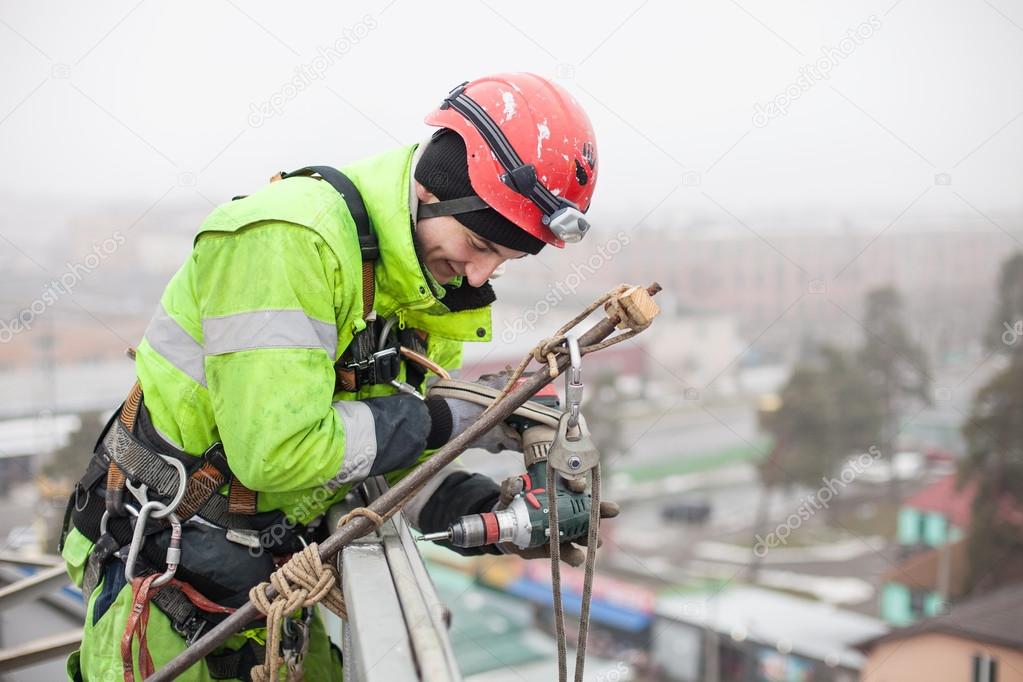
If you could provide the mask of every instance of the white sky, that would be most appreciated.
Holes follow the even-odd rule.
[[[558,79],[587,107],[598,134],[602,166],[594,212],[621,213],[663,222],[673,216],[872,215],[886,222],[901,214],[916,218],[969,214],[997,222],[1017,220],[1023,207],[1023,4],[1010,0],[892,0],[860,2],[627,2],[602,4],[578,2],[335,2],[300,5],[277,2],[185,1],[14,3],[0,0],[0,198],[45,211],[80,207],[91,201],[186,202],[204,206],[259,187],[273,172],[310,163],[342,163],[426,136],[422,117],[454,84],[492,71],[527,70]],[[870,20],[879,28],[792,103],[788,113],[759,128],[752,124],[755,103],[765,103],[795,82],[802,67],[820,58],[822,46],[838,47],[846,32]],[[362,22],[372,27],[325,73],[258,128],[249,124],[253,104],[267,100],[318,53]],[[951,185],[935,185],[938,172],[951,175]],[[682,184],[686,172],[700,184]]]

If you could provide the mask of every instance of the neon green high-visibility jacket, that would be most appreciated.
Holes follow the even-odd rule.
[[[346,432],[344,414],[331,405],[339,400],[393,394],[392,386],[376,386],[357,395],[334,393],[333,364],[364,324],[360,255],[355,225],[342,198],[327,182],[297,177],[270,184],[248,198],[222,205],[203,224],[192,255],[166,288],[159,310],[138,350],[137,371],[155,428],[170,442],[199,455],[213,442],[222,441],[232,471],[246,487],[259,492],[260,509],[282,509],[302,523],[322,512],[331,501],[310,504],[310,496],[343,469],[345,454],[357,436]],[[434,295],[418,261],[413,244],[410,220],[410,167],[414,147],[406,147],[342,168],[359,188],[379,238],[375,306],[378,316],[398,315],[400,324],[429,332],[429,355],[446,367],[460,363],[461,342],[490,340],[490,308],[451,313]]]
[[[360,253],[355,224],[342,197],[325,181],[297,176],[267,185],[248,197],[219,206],[202,225],[190,256],[165,289],[157,312],[137,350],[136,369],[152,424],[167,442],[198,457],[214,442],[222,442],[232,472],[245,486],[257,492],[259,511],[280,509],[292,520],[303,524],[323,512],[368,472],[368,464],[348,456],[372,435],[359,420],[356,400],[396,393],[390,385],[375,385],[355,393],[336,393],[333,365],[358,331],[364,328]],[[418,261],[412,238],[410,198],[411,165],[416,146],[408,146],[341,168],[359,188],[379,240],[380,256],[375,268],[377,316],[398,318],[400,325],[429,332],[427,355],[443,367],[460,366],[462,342],[491,340],[490,306],[453,312],[440,300]],[[100,585],[91,597],[79,667],[87,680],[121,668],[117,645],[130,605],[130,584],[94,626],[91,617]],[[161,614],[153,614],[148,637],[157,668],[185,647]],[[62,550],[73,579],[79,584],[92,542],[73,529]],[[202,664],[196,665],[184,679],[206,679]],[[325,485],[340,475],[344,485]]]

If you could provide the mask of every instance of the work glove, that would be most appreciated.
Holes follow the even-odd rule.
[[[571,541],[560,543],[560,557],[562,561],[574,567],[582,566],[587,554],[580,546],[588,546],[588,534]],[[494,511],[506,508],[523,490],[523,480],[520,475],[505,479],[502,483],[498,503]],[[550,544],[522,549],[511,543],[502,543],[497,546],[504,553],[517,555],[525,559],[550,558]],[[602,520],[616,517],[620,512],[620,507],[616,502],[601,500],[599,507],[599,515]],[[563,486],[575,493],[584,493],[586,488],[586,480],[565,479],[558,475]],[[602,539],[597,536],[597,547],[601,547]]]
[[[477,421],[486,407],[470,401],[447,397],[432,396],[428,395],[425,402],[430,414],[433,424],[427,444],[427,448],[437,448],[457,437]],[[501,422],[474,441],[471,446],[482,448],[494,453],[510,450],[521,452],[522,442],[520,434],[512,427],[505,422]],[[507,381],[507,377],[504,373],[483,375],[473,382],[491,388],[502,389]]]

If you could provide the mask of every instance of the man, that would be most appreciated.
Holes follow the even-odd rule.
[[[490,306],[495,297],[488,280],[502,264],[581,237],[597,177],[595,136],[583,109],[560,87],[532,74],[501,74],[457,87],[425,121],[439,128],[430,141],[385,153],[335,171],[324,166],[284,175],[252,195],[220,206],[203,222],[190,257],[170,282],[136,355],[138,385],[102,435],[89,470],[76,488],[62,555],[89,602],[82,648],[68,660],[71,679],[115,679],[143,669],[148,657],[158,669],[221,617],[224,607],[234,607],[289,554],[327,533],[320,517],[353,486],[371,475],[388,474],[392,481],[470,425],[482,408],[462,401],[413,395],[426,387],[424,364],[398,359],[399,347],[410,348],[442,368],[459,367],[463,342],[491,340]],[[490,510],[503,502],[499,485],[489,478],[451,467],[405,508],[412,524],[424,531],[440,530],[460,515]],[[266,632],[253,627],[193,668],[181,679],[247,679]],[[309,680],[340,679],[340,664],[319,619],[314,616],[304,668]],[[181,519],[181,565],[168,585],[152,592],[147,624],[137,615],[150,597],[143,576],[162,573],[172,563],[171,536],[165,520]],[[492,449],[522,448],[513,429],[496,427],[475,445]]]

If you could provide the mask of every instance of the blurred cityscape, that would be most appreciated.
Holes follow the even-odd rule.
[[[1023,4],[999,0],[728,2],[523,3],[363,2],[59,2],[0,4],[0,367],[0,680],[64,680],[63,654],[77,649],[86,615],[80,590],[70,586],[56,544],[69,499],[102,427],[135,381],[129,350],[140,342],[167,282],[189,255],[197,228],[215,206],[263,185],[273,173],[314,163],[340,166],[429,136],[423,117],[458,83],[488,74],[528,70],[562,85],[586,109],[599,141],[599,178],[585,242],[510,263],[496,279],[492,344],[466,344],[461,376],[471,379],[510,366],[604,292],[621,283],[662,285],[657,322],[635,338],[585,358],[583,411],[602,456],[603,497],[621,504],[621,515],[603,522],[594,582],[585,680],[598,682],[1023,682],[1023,89]],[[423,599],[439,596],[448,612],[433,618],[441,642],[446,621],[458,669],[469,682],[557,679],[551,563],[511,556],[467,558],[411,538],[406,527],[401,561]],[[470,450],[461,460],[498,480],[522,470],[521,456]],[[565,566],[561,572],[570,645],[579,627],[584,572]],[[412,617],[392,609],[392,621],[374,614],[367,631],[411,640]],[[397,591],[399,580],[368,560],[363,578]],[[414,654],[386,640],[376,663]]]
[[[711,221],[604,231],[573,251],[516,262],[496,282],[495,343],[467,347],[462,375],[470,378],[515,364],[529,348],[614,284],[660,282],[662,315],[647,333],[584,362],[585,412],[602,453],[607,498],[622,504],[621,517],[605,523],[594,591],[588,680],[767,680],[845,682],[860,679],[920,679],[921,664],[981,671],[975,680],[1006,680],[1023,670],[1023,448],[1023,354],[1023,227],[965,219],[954,227],[909,224],[886,233],[843,225],[757,232]],[[21,248],[0,250],[4,283],[0,324],[0,530],[4,556],[53,555],[68,492],[84,466],[98,431],[134,379],[125,350],[139,342],[165,283],[186,255],[202,207],[160,210],[159,226],[126,236],[110,226],[133,224],[134,207],[72,217],[62,230],[5,232]],[[432,546],[424,548],[435,584],[453,612],[452,637],[460,666],[469,680],[532,679],[549,675],[554,654],[549,565],[509,557],[468,559]],[[77,621],[42,601],[4,612],[0,640],[6,646]],[[471,451],[462,459],[498,480],[522,467],[513,455]],[[582,571],[563,568],[568,613],[578,613]],[[26,669],[17,679],[51,679],[52,663]],[[38,268],[23,250],[62,268]]]

